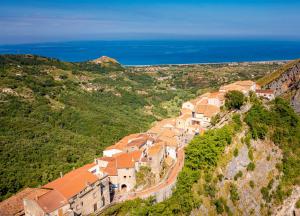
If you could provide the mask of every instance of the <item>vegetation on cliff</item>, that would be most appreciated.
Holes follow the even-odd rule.
[[[275,191],[269,199],[274,198],[275,203],[281,203],[286,197],[290,195],[293,186],[300,185],[300,118],[289,105],[286,101],[280,98],[276,98],[274,102],[271,104],[269,109],[265,108],[263,105],[259,104],[254,105],[247,115],[245,119],[250,128],[253,139],[271,139],[283,152],[282,164],[278,164],[278,169],[283,172],[280,183]]]

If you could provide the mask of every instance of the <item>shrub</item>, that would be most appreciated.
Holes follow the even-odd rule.
[[[234,153],[234,157],[237,157],[239,152],[237,148],[235,148],[233,155]]]
[[[296,203],[295,206],[297,209],[300,209],[300,198],[299,198]]]
[[[235,91],[229,91],[225,96],[225,104],[226,108],[230,110],[235,109],[240,109],[240,107],[244,104],[245,98],[243,93],[239,91],[233,90]]]
[[[241,177],[242,177],[243,174],[242,171],[240,171],[234,176],[234,180],[236,180]]]
[[[253,149],[251,147],[248,151],[248,156],[251,161],[255,160],[254,159],[253,153]]]
[[[252,162],[250,162],[247,166],[247,171],[253,171],[255,168],[255,164]]]
[[[253,188],[254,188],[255,185],[253,181],[251,180],[249,183],[250,187]]]
[[[237,188],[235,184],[231,184],[230,187],[230,198],[232,201],[234,203],[239,200],[239,196]]]

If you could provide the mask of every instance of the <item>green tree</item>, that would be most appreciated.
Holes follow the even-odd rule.
[[[225,96],[225,107],[230,110],[235,109],[240,109],[240,108],[244,103],[245,101],[245,97],[243,93],[239,91],[233,90],[235,91],[229,91]]]

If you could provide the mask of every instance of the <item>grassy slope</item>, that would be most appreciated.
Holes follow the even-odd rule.
[[[206,66],[172,67],[165,71],[146,72],[127,69],[125,70],[118,65],[103,67],[87,63],[70,63],[34,56],[11,56],[0,56],[0,183],[0,199],[4,199],[24,187],[44,184],[58,177],[60,172],[66,172],[85,163],[89,162],[101,154],[102,150],[127,134],[146,130],[154,121],[177,114],[181,103],[196,95],[199,89],[215,88],[224,83],[243,78],[252,78],[260,77],[278,67],[278,65],[264,65],[236,66],[220,65]],[[12,93],[2,93],[5,88],[9,88]],[[170,76],[168,80],[159,80],[159,77]],[[86,91],[87,87],[93,87],[96,91]],[[250,71],[256,71],[252,77]]]
[[[292,61],[286,64],[277,70],[272,73],[269,74],[263,77],[257,81],[258,84],[262,86],[264,86],[268,84],[274,80],[278,78],[284,73],[290,69],[295,65],[300,62],[300,59],[298,59],[293,61]]]

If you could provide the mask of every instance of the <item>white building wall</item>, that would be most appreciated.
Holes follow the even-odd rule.
[[[172,159],[176,160],[177,156],[176,152],[176,148],[172,146],[166,146],[166,151],[167,155],[171,157]]]
[[[112,149],[108,150],[104,150],[103,152],[103,156],[110,157],[111,157],[116,154],[123,152],[122,151],[118,149]]]

